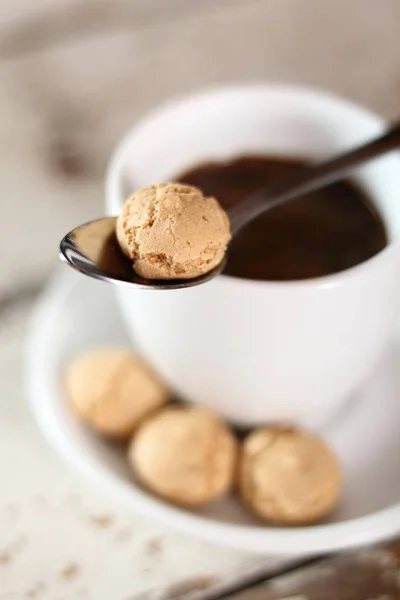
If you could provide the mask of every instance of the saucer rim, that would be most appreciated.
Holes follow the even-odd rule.
[[[340,522],[300,527],[277,528],[266,525],[250,525],[232,524],[215,520],[209,517],[194,514],[168,504],[134,485],[120,480],[119,476],[105,466],[99,465],[94,458],[81,452],[80,448],[72,444],[66,426],[56,408],[60,396],[58,374],[48,369],[49,340],[59,314],[59,308],[70,293],[85,282],[80,275],[61,270],[50,281],[36,302],[28,328],[25,361],[25,390],[32,413],[42,433],[49,444],[67,463],[121,506],[190,536],[233,549],[258,553],[286,556],[315,554],[343,550],[391,539],[400,532],[400,501],[390,506],[370,514]]]

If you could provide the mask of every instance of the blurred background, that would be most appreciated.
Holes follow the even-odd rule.
[[[83,526],[65,499],[76,497],[76,487],[39,437],[25,405],[22,372],[26,325],[37,293],[58,264],[57,250],[60,237],[76,224],[103,214],[103,181],[108,158],[121,135],[139,116],[169,97],[202,87],[237,81],[267,80],[315,85],[345,96],[391,118],[399,117],[400,79],[400,4],[399,0],[144,0],[0,0],[0,199],[2,212],[0,222],[0,477],[2,490],[0,497],[0,598],[123,598],[123,594],[109,595],[123,572],[132,576],[133,561],[122,564],[119,556],[109,565],[115,579],[104,585],[93,562],[86,584],[95,595],[77,593],[62,595],[55,592],[57,581],[74,583],[78,579],[77,547],[88,553],[94,542],[100,558],[109,561],[109,538],[78,538]],[[157,550],[143,559],[142,541],[150,542],[154,533],[140,522],[135,561],[142,560],[136,573],[142,589],[189,575],[208,560],[208,574],[214,567],[225,574],[253,563],[224,552],[206,557],[200,544],[186,544],[187,565],[183,569],[177,536],[170,542],[168,560],[154,572],[146,569],[150,560],[158,560]],[[47,595],[37,593],[39,578],[53,578]],[[42,532],[51,532],[52,542],[46,552]],[[51,510],[40,512],[44,495]],[[125,577],[124,595],[134,584]],[[26,554],[23,563],[13,559],[24,550]],[[54,539],[63,540],[62,557]],[[26,521],[17,521],[21,513]]]

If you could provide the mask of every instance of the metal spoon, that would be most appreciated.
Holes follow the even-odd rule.
[[[184,288],[201,284],[210,280],[224,269],[226,258],[214,269],[198,278],[186,280],[146,280],[135,274],[131,263],[120,250],[114,233],[116,217],[107,217],[78,226],[63,238],[60,245],[60,257],[67,262],[70,266],[88,276],[108,282],[139,288],[162,290]],[[235,206],[229,213],[232,235],[236,234],[242,227],[266,211],[339,180],[352,169],[399,147],[400,143],[400,124],[396,124],[382,136],[354,150],[328,161],[313,166],[305,173],[260,190]]]

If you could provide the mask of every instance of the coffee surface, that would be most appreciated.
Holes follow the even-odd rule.
[[[304,279],[323,276],[347,269],[364,261],[381,251],[387,244],[387,235],[383,221],[364,192],[349,181],[342,181],[328,186],[320,190],[299,198],[265,213],[241,230],[231,242],[225,274],[241,278],[276,281]],[[275,157],[250,157],[245,156],[225,163],[205,163],[177,176],[177,181],[197,186],[206,195],[214,195],[227,211],[244,198],[263,187],[294,176],[308,168],[306,162],[300,160]]]

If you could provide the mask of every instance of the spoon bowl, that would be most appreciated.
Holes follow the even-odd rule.
[[[215,268],[201,276],[193,279],[181,280],[151,280],[145,279],[136,274],[132,267],[132,262],[120,250],[115,233],[116,217],[106,217],[80,225],[68,233],[62,240],[60,244],[60,258],[76,270],[86,275],[99,280],[119,285],[134,286],[138,288],[161,290],[177,289],[196,286],[212,279],[222,271],[226,263],[225,259]]]

